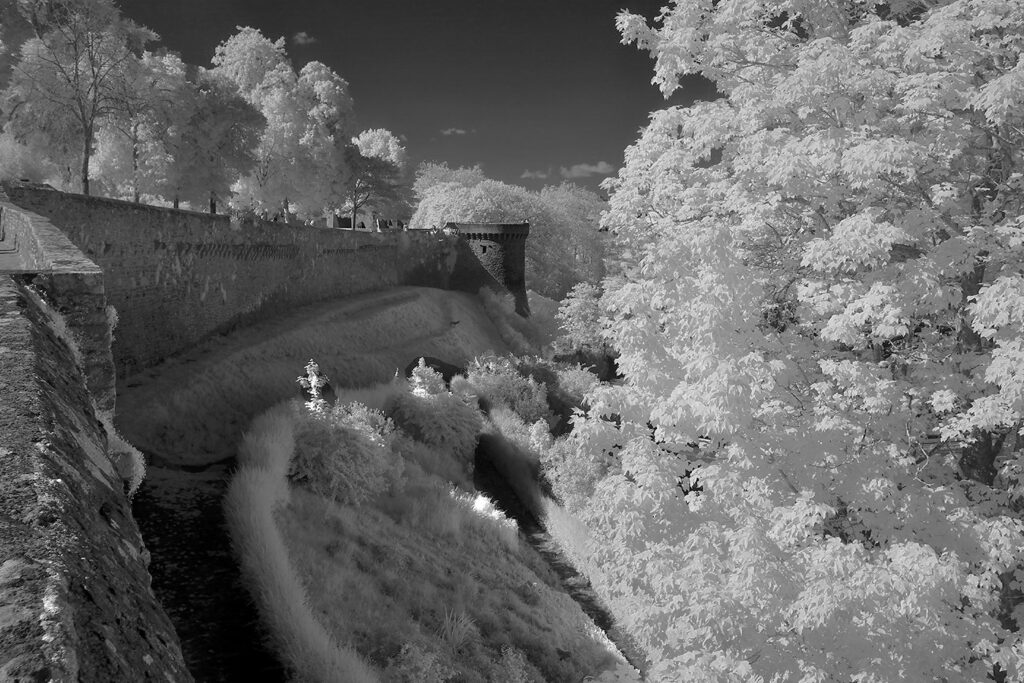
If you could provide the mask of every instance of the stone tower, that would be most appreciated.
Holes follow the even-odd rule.
[[[476,257],[491,276],[514,296],[517,313],[525,318],[530,314],[526,290],[525,263],[525,248],[530,229],[529,222],[514,224],[480,223],[448,223],[445,227],[455,229],[465,240]]]

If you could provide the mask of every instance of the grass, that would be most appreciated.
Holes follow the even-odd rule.
[[[294,426],[296,418],[294,406],[284,405],[257,418],[243,439],[239,455],[241,467],[232,480],[225,498],[225,510],[235,552],[240,561],[243,577],[255,598],[259,612],[267,625],[278,651],[291,671],[300,680],[370,682],[380,680],[374,670],[354,651],[336,641],[315,616],[303,584],[290,558],[275,517],[291,498],[286,478],[289,463],[295,448]]]
[[[485,497],[465,487],[466,444],[461,434],[430,433],[429,424],[449,416],[455,396],[418,396],[414,436],[398,427],[389,442],[394,453],[406,459],[402,480],[367,497],[344,501],[295,483],[292,463],[304,446],[294,433],[303,420],[298,402],[277,407],[254,421],[242,443],[239,469],[228,492],[226,507],[234,544],[247,582],[273,635],[275,645],[297,678],[327,681],[577,681],[609,669],[617,659],[603,634],[559,586],[557,577],[532,548],[521,543],[517,527]],[[370,391],[386,406],[394,403],[394,384]],[[461,488],[443,475],[447,468],[463,473]]]

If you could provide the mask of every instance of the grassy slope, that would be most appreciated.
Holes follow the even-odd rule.
[[[475,295],[433,289],[406,287],[314,305],[209,340],[192,351],[128,379],[118,387],[117,426],[129,441],[162,464],[204,465],[232,455],[242,432],[252,417],[280,401],[299,395],[295,379],[308,359],[314,357],[336,386],[359,386],[386,381],[418,355],[432,355],[457,364],[489,349],[504,353],[505,346]]]
[[[336,506],[306,492],[293,491],[292,505],[282,510],[278,519],[293,559],[311,595],[319,596],[314,605],[318,618],[340,642],[349,643],[369,660],[382,665],[398,655],[403,645],[413,643],[426,651],[438,653],[444,664],[457,670],[457,681],[485,681],[491,676],[505,646],[523,652],[533,673],[549,681],[576,681],[612,665],[614,658],[602,634],[571,599],[557,587],[557,579],[530,547],[511,548],[496,530],[467,525],[455,531],[425,529],[413,515],[399,513],[397,519],[371,505],[352,507]],[[463,632],[453,635],[446,625],[454,617],[464,620]]]
[[[227,493],[227,517],[245,578],[281,656],[298,678],[315,680],[386,681],[397,683],[449,680],[471,682],[577,681],[616,667],[619,657],[603,634],[559,587],[557,578],[530,546],[521,543],[513,525],[469,493],[448,494],[435,477],[410,464],[404,488],[357,505],[337,505],[300,487],[289,486],[285,478],[295,447],[295,406],[281,405],[257,418],[241,444],[239,468]],[[408,663],[424,653],[437,664],[409,670]],[[508,668],[509,659],[519,659],[523,666]],[[419,655],[407,656],[411,645]]]

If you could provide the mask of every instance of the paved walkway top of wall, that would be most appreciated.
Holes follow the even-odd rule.
[[[25,210],[11,203],[5,193],[0,189],[0,273],[80,273],[101,274],[99,266],[87,257],[58,229],[48,220],[34,213]]]

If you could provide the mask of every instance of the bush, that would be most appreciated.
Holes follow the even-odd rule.
[[[597,375],[577,364],[569,365],[537,357],[524,357],[517,360],[517,366],[520,373],[545,386],[547,403],[555,420],[549,420],[551,431],[556,435],[566,434],[571,428],[571,418],[576,411],[584,409],[586,393],[599,383]]]
[[[376,671],[351,648],[334,640],[314,614],[299,574],[289,557],[289,551],[275,519],[281,508],[286,508],[291,496],[285,476],[295,448],[295,423],[299,415],[296,401],[293,405],[281,404],[254,419],[242,439],[238,455],[239,468],[233,477],[224,498],[225,517],[245,585],[253,599],[282,661],[291,671],[295,680],[326,681],[340,680],[362,683],[377,681]]]
[[[357,504],[374,496],[401,482],[403,461],[396,456],[392,447],[394,425],[383,415],[358,403],[354,403],[320,411],[302,410],[296,436],[296,448],[289,474],[293,481],[302,483],[318,494],[335,501],[347,504]]]
[[[444,391],[444,393],[419,395],[411,393],[403,393],[392,396],[386,407],[385,412],[395,424],[415,439],[435,449],[449,453],[460,463],[472,463],[478,436],[482,424],[480,414],[475,405],[467,403],[463,398]]]
[[[468,368],[467,379],[476,391],[477,395],[486,401],[490,407],[501,405],[507,406],[529,424],[539,419],[550,423],[553,419],[548,406],[546,386],[534,379],[525,377],[520,373],[515,362],[511,358],[489,355],[474,359]]]

